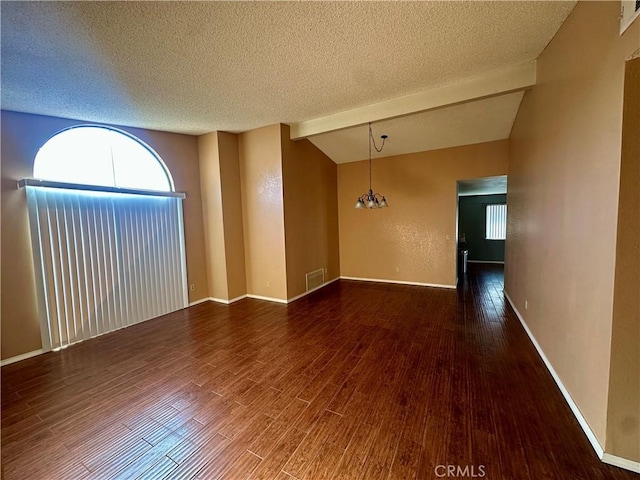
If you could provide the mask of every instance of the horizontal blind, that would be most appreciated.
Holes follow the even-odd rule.
[[[186,307],[188,302],[181,198],[105,193],[26,186],[40,312],[43,346],[45,350],[55,349]]]
[[[490,204],[486,206],[486,239],[501,240],[506,240],[506,228],[507,208],[507,204]]]

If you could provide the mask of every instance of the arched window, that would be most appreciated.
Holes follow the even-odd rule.
[[[125,132],[103,126],[76,126],[57,133],[41,147],[34,160],[34,178],[19,181],[26,191],[38,297],[43,350],[62,348],[77,342],[183,308],[188,304],[182,201],[186,194],[174,191],[172,179],[165,165],[150,147]]]
[[[174,191],[173,182],[164,163],[152,149],[137,138],[116,129],[98,126],[76,126],[59,132],[47,141],[40,149],[34,161],[34,177],[42,180],[87,185],[159,191]]]

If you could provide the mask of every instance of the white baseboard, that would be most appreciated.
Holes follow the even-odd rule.
[[[330,284],[340,279],[342,277],[337,277],[335,278],[330,280],[317,287],[314,288],[294,297],[288,299],[286,303],[290,303],[295,301],[309,294],[321,289]]]
[[[228,300],[214,297],[210,297],[209,300],[210,300],[217,303],[227,304],[228,305],[248,297],[248,295],[244,294],[239,296],[238,296]]]
[[[487,264],[500,264],[504,265],[505,262],[503,261],[494,261],[476,260],[467,260],[468,263]]]
[[[246,294],[228,300],[215,297],[207,297],[190,303],[189,306],[193,306],[209,301],[225,304],[227,305],[243,299],[248,297],[247,296]]]
[[[328,285],[341,278],[337,277],[315,288],[294,297],[287,299],[288,300],[283,299],[258,295],[252,294],[245,294],[228,300],[214,297],[208,297],[190,303],[189,306],[193,306],[207,301],[211,301],[228,305],[245,298],[248,298],[278,303],[287,304],[295,301]]]
[[[190,307],[212,300],[210,297],[206,297],[189,303],[189,307]]]
[[[284,304],[287,304],[287,300],[278,298],[264,296],[251,294],[247,294],[246,297],[248,298],[267,301]]]
[[[285,299],[287,300],[276,298],[263,296],[251,294],[247,294],[247,298],[269,301],[284,304],[288,304],[293,302],[330,284],[341,278],[342,277],[337,277],[313,289],[306,291],[301,294],[291,298]]]
[[[604,453],[602,460],[605,463],[628,470],[636,473],[640,473],[640,462],[633,461],[607,453]]]
[[[0,366],[3,366],[18,362],[44,353],[44,349],[39,349],[33,351],[22,354],[12,357],[0,361]]]
[[[402,281],[383,279],[365,278],[345,276],[341,276],[340,279],[370,282],[395,284],[417,286],[433,287],[440,288],[455,289],[456,285],[437,284],[417,282]]]
[[[441,288],[455,289],[455,285],[449,285],[413,282],[389,280],[365,278],[340,276],[330,280],[315,288],[302,293],[294,297],[285,300],[278,298],[252,294],[247,294],[228,300],[212,297],[204,298],[190,303],[189,306],[193,306],[207,301],[211,301],[224,304],[230,304],[235,302],[244,298],[248,298],[284,304],[289,304],[334,282],[341,279],[349,280],[396,284],[417,286],[421,286]]]
[[[241,300],[247,298],[247,295],[245,294],[238,296],[228,300],[228,304],[231,304]]]
[[[505,289],[504,294],[537,351],[557,385],[577,420],[592,446],[599,459],[603,460],[604,451],[596,436],[585,419],[576,403],[574,401],[558,375],[530,330],[522,316]]]

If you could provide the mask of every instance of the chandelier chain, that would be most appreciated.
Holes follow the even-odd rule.
[[[355,208],[362,209],[366,208],[370,209],[375,208],[381,208],[388,207],[388,204],[384,195],[373,191],[372,184],[372,152],[371,147],[372,143],[377,152],[382,152],[388,135],[381,135],[382,142],[379,149],[373,136],[371,122],[369,122],[368,127],[369,133],[368,137],[369,169],[369,191],[359,197],[358,197]]]
[[[369,122],[369,135],[375,149],[378,153],[382,152],[387,136],[385,135],[382,136],[382,143],[379,149],[377,146],[373,135],[371,126],[371,122]],[[369,145],[369,154],[371,157],[371,149]]]
[[[369,150],[369,168],[370,190],[372,190],[372,164],[371,145],[373,144],[375,150],[379,153],[383,150],[386,139],[386,135],[382,136],[382,143],[379,149],[377,146],[372,131],[371,122],[368,123],[369,133],[369,146],[368,144]]]

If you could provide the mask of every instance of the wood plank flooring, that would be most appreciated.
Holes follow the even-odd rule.
[[[4,479],[274,479],[281,480],[441,478],[447,466],[460,467],[457,478],[515,479],[636,479],[637,475],[600,463],[512,311],[504,303],[501,268],[473,265],[460,290],[339,281],[288,306],[246,299],[229,306],[207,303],[2,368],[2,471]]]

